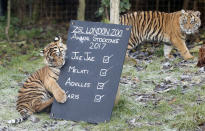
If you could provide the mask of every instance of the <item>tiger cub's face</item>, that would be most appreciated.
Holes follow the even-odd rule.
[[[62,43],[62,41],[61,37],[55,37],[55,40],[46,46],[43,51],[43,55],[45,58],[45,64],[49,66],[49,67],[60,68],[65,64],[65,53],[67,48],[65,44]]]
[[[180,27],[182,32],[185,32],[183,33],[190,35],[188,34],[192,34],[198,31],[199,26],[200,28],[201,23],[200,16],[200,12],[198,11],[194,11],[190,10],[186,11],[185,10],[181,10],[181,15],[179,19]]]

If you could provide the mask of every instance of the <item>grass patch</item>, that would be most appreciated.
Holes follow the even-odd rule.
[[[41,119],[41,121],[35,124],[29,121],[23,123],[15,126],[9,126],[12,128],[20,130],[26,129],[27,130],[37,130],[35,129],[44,130],[89,130],[93,131],[100,130],[104,131],[123,130],[135,130],[139,131],[150,130],[196,130],[200,124],[205,122],[205,83],[202,81],[195,86],[188,86],[184,88],[182,83],[191,83],[204,78],[203,74],[195,75],[198,70],[194,65],[196,62],[196,58],[194,63],[182,68],[176,65],[182,61],[182,58],[177,58],[170,62],[173,67],[172,69],[163,71],[162,66],[164,59],[160,53],[160,57],[153,56],[151,63],[143,62],[139,65],[135,65],[131,62],[124,63],[122,77],[130,77],[132,82],[132,78],[136,77],[140,80],[135,84],[126,84],[120,83],[121,97],[118,105],[114,107],[112,114],[111,121],[107,123],[101,123],[97,125],[83,122],[77,122],[57,120],[50,119],[49,114],[47,113],[39,113],[35,115]],[[29,53],[22,55],[12,56],[11,58],[2,60],[4,64],[0,64],[0,95],[0,111],[0,126],[7,126],[6,121],[10,119],[17,118],[20,116],[15,109],[15,102],[17,97],[17,93],[22,84],[29,74],[35,71],[43,66],[43,59],[38,54],[39,50],[29,50]],[[176,85],[176,88],[166,92],[158,93],[154,91],[157,85],[164,81],[165,77],[170,77],[179,81],[182,85]],[[183,74],[187,74],[192,76],[192,80],[188,81],[181,81],[179,77]],[[7,48],[8,56],[13,53],[19,54],[12,49]],[[147,96],[143,99],[139,99],[139,94]],[[141,66],[143,70],[137,70],[135,66]],[[58,124],[51,126],[53,122],[57,122]],[[2,49],[0,53],[2,53]]]

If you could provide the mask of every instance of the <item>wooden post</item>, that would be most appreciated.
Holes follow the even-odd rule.
[[[120,14],[119,10],[119,6],[120,0],[110,0],[110,23],[117,24],[119,24],[119,12]]]
[[[120,0],[110,0],[110,23],[117,24],[119,24],[119,13],[120,15],[119,8]],[[118,86],[117,95],[116,93],[115,103],[113,104],[117,105],[120,98],[120,90]]]
[[[85,5],[85,0],[79,0],[79,4],[77,14],[77,19],[80,20],[84,21],[85,17],[85,7],[86,3]]]

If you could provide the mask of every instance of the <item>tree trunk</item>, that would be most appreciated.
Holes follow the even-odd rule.
[[[109,12],[107,7],[105,7],[105,16],[108,21],[109,19]]]
[[[110,0],[110,23],[117,24],[119,24],[119,12],[120,14],[119,9],[120,0]]]
[[[188,7],[189,0],[184,0],[183,5],[183,9],[185,9],[185,11]]]
[[[8,41],[10,44],[9,32],[10,24],[10,20],[11,6],[11,0],[8,0],[7,11],[7,25],[5,29],[5,33]]]
[[[23,21],[26,15],[26,1],[24,0],[16,0],[17,4],[16,2],[17,14],[17,16],[20,20],[21,23],[23,23]],[[18,6],[17,7],[17,5],[18,5]]]
[[[140,9],[140,0],[136,0],[135,7],[135,9],[136,11]]]
[[[158,12],[159,8],[159,0],[156,0],[156,9]]]
[[[77,15],[77,19],[80,20],[84,21],[85,19],[85,9],[86,3],[85,5],[85,0],[79,0],[79,3]]]
[[[32,20],[37,21],[39,17],[39,13],[40,15],[39,10],[40,10],[39,5],[41,4],[39,0],[37,0],[31,4],[33,4],[32,16]]]
[[[168,11],[170,14],[170,0],[168,2]]]
[[[194,10],[198,10],[198,0],[195,0],[194,3],[194,7],[193,8]]]
[[[2,0],[0,0],[0,16],[3,16],[3,9],[2,6],[3,8],[2,4]]]

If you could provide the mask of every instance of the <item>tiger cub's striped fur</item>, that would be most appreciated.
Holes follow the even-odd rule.
[[[186,35],[196,33],[201,24],[200,16],[200,12],[198,11],[193,11],[189,10],[187,11],[181,10],[181,11],[170,13],[161,12],[155,11],[145,11],[129,13],[121,16],[120,19],[120,23],[124,25],[130,25],[132,26],[131,35],[129,41],[128,50],[135,50],[136,47],[141,43],[145,41],[151,41],[163,42],[165,43],[164,48],[164,53],[165,57],[170,58],[170,53],[172,49],[172,44],[176,47],[184,59],[188,59],[193,58],[185,44]]]
[[[22,118],[20,118],[8,121],[8,123],[21,123],[34,113],[39,112],[48,107],[52,104],[54,99],[56,99],[59,103],[63,103],[66,101],[67,97],[65,91],[61,89],[57,82],[58,76],[59,76],[60,68],[64,65],[65,61],[65,55],[66,47],[67,46],[62,43],[62,39],[60,37],[56,37],[54,41],[49,44],[44,48],[43,53],[45,58],[45,62],[46,66],[38,70],[34,73],[27,79],[23,85],[23,87],[19,89],[19,91],[16,108],[20,114],[21,114]]]

